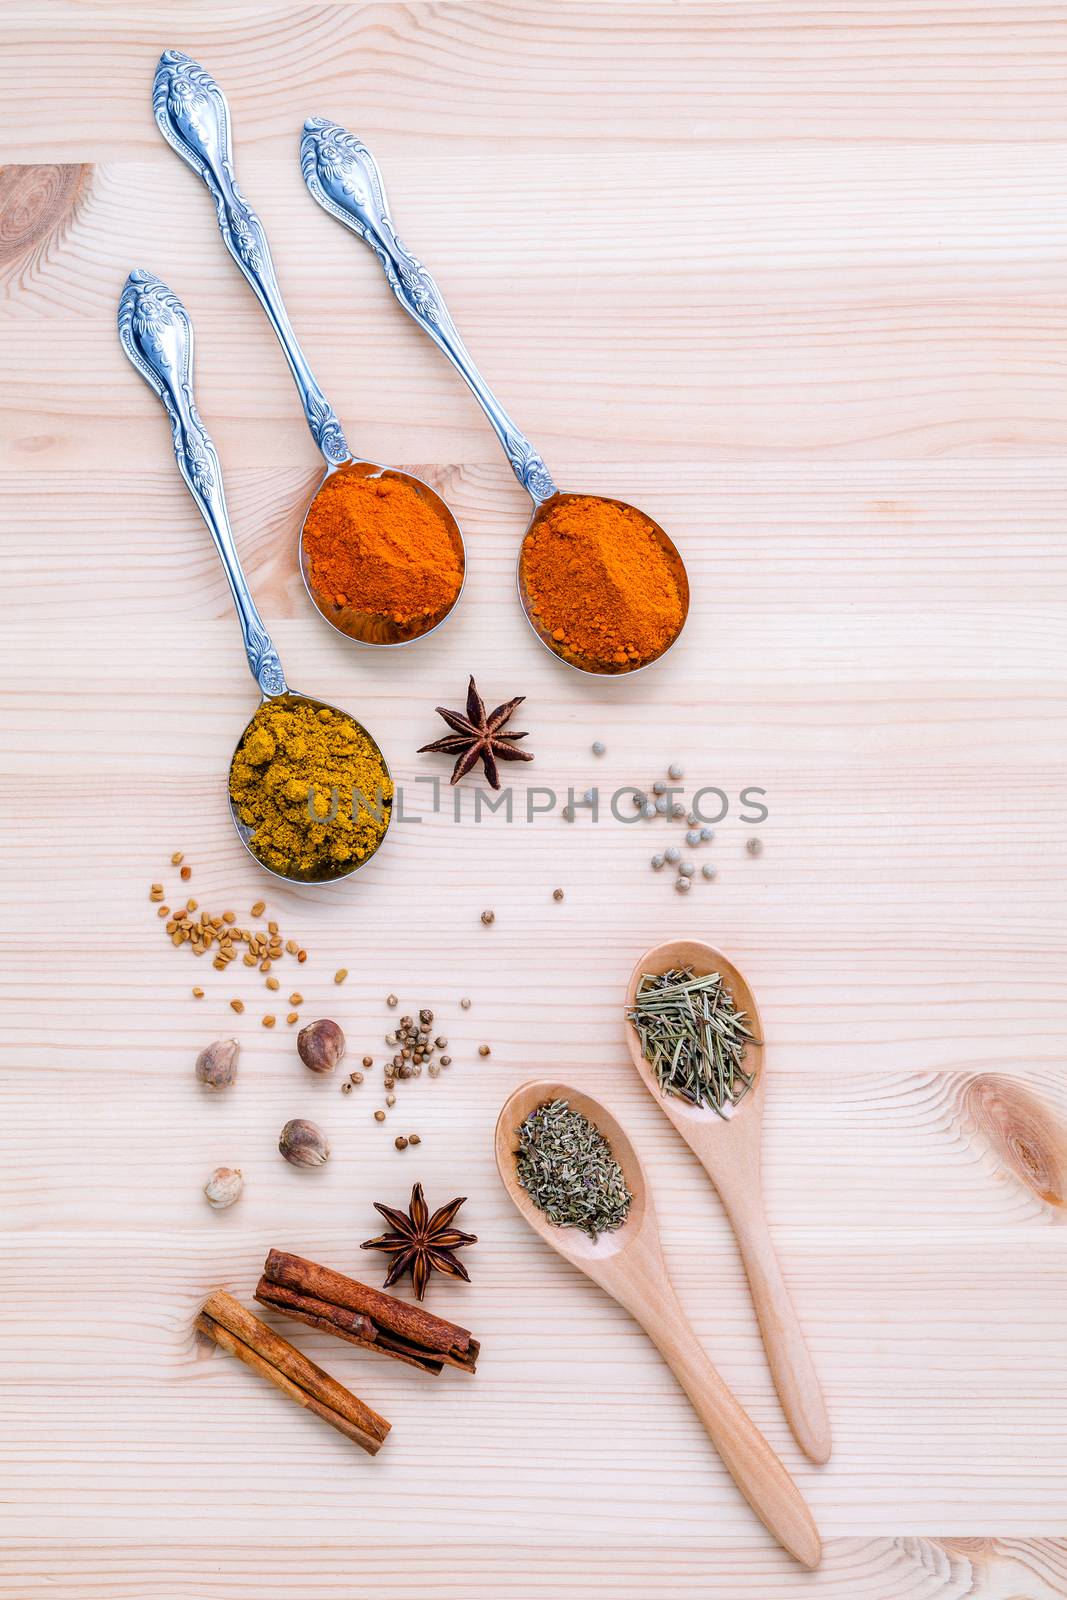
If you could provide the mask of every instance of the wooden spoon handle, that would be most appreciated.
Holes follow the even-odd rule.
[[[773,1380],[792,1432],[802,1450],[812,1461],[823,1465],[830,1457],[832,1445],[829,1419],[819,1380],[787,1287],[769,1230],[759,1185],[750,1180],[742,1187],[718,1186],[740,1248]]]
[[[687,1394],[731,1476],[753,1510],[779,1543],[806,1568],[813,1571],[821,1561],[821,1541],[812,1514],[787,1470],[717,1372],[699,1344],[667,1282],[631,1308],[661,1352]]]

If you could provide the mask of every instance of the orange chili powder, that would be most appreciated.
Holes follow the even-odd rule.
[[[533,619],[560,655],[603,672],[628,671],[658,656],[673,642],[685,619],[688,595],[684,571],[664,550],[652,522],[633,507],[589,496],[568,496],[546,506],[523,544],[521,574]]]
[[[463,580],[463,565],[451,528],[409,481],[387,473],[373,477],[344,466],[325,480],[306,517],[303,536],[309,581],[321,603],[376,616],[409,631],[416,624],[431,625],[453,605]]]

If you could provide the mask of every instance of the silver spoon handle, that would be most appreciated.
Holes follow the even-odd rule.
[[[242,569],[227,514],[220,460],[215,446],[197,412],[193,390],[193,331],[184,305],[159,278],[137,268],[128,277],[120,298],[118,318],[119,337],[127,357],[163,403],[172,424],[175,456],[181,474],[210,531],[223,564],[239,619],[250,669],[264,695],[275,696],[288,692],[282,665],[253,600]]]
[[[163,137],[204,182],[215,201],[219,226],[226,247],[262,304],[278,338],[295,380],[311,435],[328,464],[338,464],[351,458],[340,422],[315,379],[287,315],[273,265],[263,224],[239,189],[234,176],[228,103],[215,79],[196,62],[180,51],[165,51],[161,57],[153,85],[153,111]]]
[[[558,492],[543,460],[493,395],[461,339],[434,278],[399,239],[389,215],[382,176],[374,158],[360,140],[326,118],[309,118],[305,123],[301,147],[301,166],[305,182],[314,199],[328,212],[359,235],[373,249],[400,304],[450,360],[470,388],[492,426],[520,483],[538,505]]]

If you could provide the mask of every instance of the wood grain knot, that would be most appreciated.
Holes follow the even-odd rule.
[[[964,1092],[965,1109],[1006,1166],[1042,1200],[1057,1207],[1063,1207],[1067,1168],[1067,1133],[1043,1104],[1016,1082],[995,1074],[983,1074],[971,1079]]]
[[[76,164],[40,164],[36,165],[9,165],[0,169],[0,264],[6,264],[36,247],[59,227],[75,206],[91,172],[91,166]]]

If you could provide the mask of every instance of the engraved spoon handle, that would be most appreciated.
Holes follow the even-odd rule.
[[[214,78],[183,52],[165,51],[159,61],[153,87],[154,116],[164,138],[206,184],[215,202],[219,226],[225,245],[260,301],[279,340],[299,392],[309,430],[329,466],[352,459],[340,422],[315,379],[288,318],[262,223],[238,187],[234,175],[228,102]]]
[[[389,215],[382,176],[374,158],[360,140],[326,118],[308,118],[305,124],[301,147],[301,166],[305,182],[314,199],[327,211],[362,238],[375,253],[400,304],[450,360],[470,388],[492,426],[520,483],[538,506],[559,491],[542,459],[494,396],[465,347],[433,277],[399,239]]]
[[[252,598],[238,556],[226,509],[220,460],[214,444],[198,414],[193,391],[193,330],[184,305],[160,279],[139,268],[130,273],[119,300],[118,333],[127,357],[161,401],[170,418],[177,466],[209,529],[221,558],[238,615],[250,669],[264,696],[276,696],[288,692],[281,663]]]

